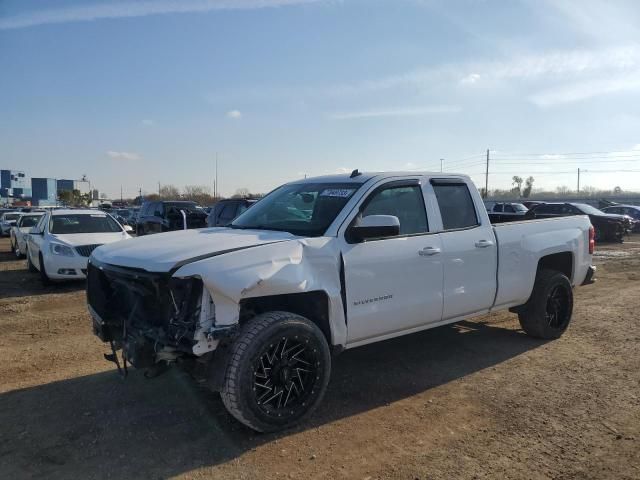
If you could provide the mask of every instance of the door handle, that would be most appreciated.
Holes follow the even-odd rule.
[[[480,240],[476,242],[475,245],[478,248],[485,248],[489,247],[493,245],[493,242],[488,240]]]
[[[430,256],[441,253],[441,249],[436,247],[426,247],[424,248],[418,252],[420,256]]]

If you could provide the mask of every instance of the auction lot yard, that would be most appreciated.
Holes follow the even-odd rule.
[[[384,479],[479,478],[640,479],[640,235],[634,235],[622,245],[598,245],[598,283],[577,290],[573,322],[562,339],[550,342],[532,339],[521,333],[515,314],[500,313],[349,351],[336,358],[326,399],[308,424],[281,434],[258,435],[242,426],[226,413],[218,396],[199,387],[177,369],[150,381],[135,369],[124,382],[102,355],[108,348],[92,335],[82,283],[42,287],[37,275],[28,273],[25,261],[14,259],[7,238],[0,239],[0,478],[186,478],[261,479],[269,478]]]

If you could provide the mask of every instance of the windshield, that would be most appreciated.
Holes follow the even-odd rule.
[[[56,215],[51,217],[50,224],[50,233],[55,234],[101,233],[113,233],[122,231],[121,226],[109,216],[105,214],[72,214],[68,215]]]
[[[575,207],[579,209],[582,213],[590,215],[602,215],[605,213],[587,204],[575,203],[577,204],[573,204]]]
[[[525,212],[529,210],[522,204],[520,203],[513,203],[512,205],[517,212]]]
[[[291,184],[280,187],[252,206],[231,224],[230,228],[258,229],[284,231],[303,236],[319,236],[323,234],[347,202],[362,184],[353,183],[306,183],[302,184]]]
[[[116,211],[116,214],[123,217],[127,217],[130,215],[130,211],[125,209],[120,209]]]
[[[42,215],[31,215],[29,216],[23,216],[21,220],[20,221],[19,226],[20,228],[27,227],[32,227],[36,225],[39,221]]]
[[[5,213],[3,217],[3,218],[5,221],[9,221],[16,220],[20,215],[21,214],[13,213]]]

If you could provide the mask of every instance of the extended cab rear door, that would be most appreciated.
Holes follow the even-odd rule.
[[[443,176],[431,178],[430,187],[433,192],[433,199],[437,204],[438,215],[433,220],[435,228],[439,231],[442,243],[442,258],[444,273],[443,291],[444,297],[443,320],[486,311],[493,305],[497,286],[496,274],[497,270],[497,247],[494,232],[477,189],[465,178],[448,178]]]
[[[339,235],[344,265],[345,300],[347,317],[347,344],[365,344],[379,337],[389,336],[441,320],[442,310],[442,288],[443,272],[441,256],[442,246],[439,235],[434,233],[430,224],[432,213],[426,211],[423,192],[425,179],[417,178],[388,180],[371,187],[347,220]],[[370,239],[357,243],[349,241],[348,228],[367,215],[392,215],[400,220],[400,234],[396,236]]]

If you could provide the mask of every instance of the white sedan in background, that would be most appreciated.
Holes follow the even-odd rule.
[[[87,261],[94,249],[104,244],[130,239],[131,227],[124,227],[120,224],[110,215],[98,210],[82,209],[69,209],[65,210],[56,210],[45,213],[38,223],[31,231],[28,236],[27,247],[27,261],[30,272],[39,272],[44,285],[53,280],[74,280],[86,278]]]
[[[14,226],[17,220],[20,216],[22,212],[5,212],[0,215],[0,235],[5,236],[9,236],[11,228]]]
[[[27,246],[27,238],[31,230],[39,221],[44,214],[44,212],[38,212],[34,213],[27,213],[21,214],[16,223],[11,229],[10,233],[12,250],[19,259],[26,254]]]

